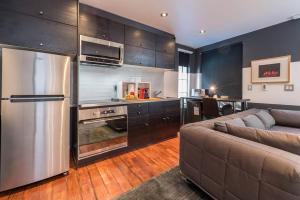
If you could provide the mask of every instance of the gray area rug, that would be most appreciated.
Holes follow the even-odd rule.
[[[167,172],[148,181],[134,189],[126,193],[115,199],[116,200],[213,200],[208,195],[191,183],[187,183],[182,177],[179,170],[179,167],[176,167]]]

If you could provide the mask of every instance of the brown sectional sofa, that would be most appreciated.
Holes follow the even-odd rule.
[[[221,132],[214,130],[214,123],[217,121],[225,121],[230,119],[241,118],[258,112],[260,110],[252,109],[247,111],[211,120],[184,125],[180,131],[180,168],[183,175],[189,180],[197,185],[215,199],[226,200],[300,200],[300,156],[283,150]],[[272,130],[289,131],[300,134],[300,121],[293,120],[293,123],[299,123],[299,127],[286,127],[281,123],[277,124],[271,128]]]

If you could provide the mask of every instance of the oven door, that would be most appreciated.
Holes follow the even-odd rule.
[[[79,159],[81,159],[104,153],[110,151],[128,146],[127,118],[126,114],[121,116],[118,116],[99,119],[91,120],[86,120],[79,122],[78,128],[79,154]]]

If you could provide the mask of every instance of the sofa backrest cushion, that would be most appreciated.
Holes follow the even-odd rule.
[[[290,152],[295,154],[300,155],[300,135],[291,133],[275,131],[273,131],[258,129],[246,127],[240,127],[229,124],[226,124],[227,128],[229,134],[242,138],[250,140],[270,146]]]
[[[277,109],[272,109],[271,108],[270,113],[273,117],[275,120],[277,125],[286,126],[295,127],[300,128],[300,111],[285,110]]]
[[[247,127],[257,128],[262,129],[266,129],[265,125],[264,124],[257,116],[253,115],[249,115],[243,118],[242,119]]]
[[[223,121],[216,121],[214,124],[214,129],[218,131],[224,132],[225,133],[227,132],[227,128],[226,123],[233,125],[242,127],[246,127],[246,126],[242,119],[240,118],[236,118],[234,119]]]
[[[267,129],[271,129],[275,124],[275,119],[271,116],[273,115],[268,114],[270,113],[264,110],[262,110],[260,111],[255,114],[263,123],[266,128]]]

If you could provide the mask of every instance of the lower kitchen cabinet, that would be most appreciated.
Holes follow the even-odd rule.
[[[147,116],[129,117],[128,120],[128,143],[129,147],[134,147],[143,146],[148,144],[151,143],[150,133],[149,124],[149,117],[146,115]]]
[[[180,100],[173,100],[171,101],[163,101],[146,103],[138,104],[132,104],[128,106],[128,142],[130,147],[134,147],[143,146],[151,143],[155,143],[172,137],[176,137],[178,131],[180,127]]]

